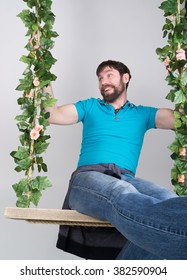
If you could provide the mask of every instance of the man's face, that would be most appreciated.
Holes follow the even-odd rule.
[[[99,83],[99,88],[105,102],[111,103],[113,102],[126,91],[126,84],[123,80],[123,78],[121,77],[119,72],[115,69],[107,66],[101,71],[98,77]]]

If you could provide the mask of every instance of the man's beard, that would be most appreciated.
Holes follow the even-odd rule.
[[[126,84],[122,82],[121,82],[119,86],[118,87],[111,85],[104,85],[101,89],[101,95],[102,95],[105,102],[108,103],[112,103],[116,101],[123,93],[126,89]],[[106,88],[109,87],[113,88],[113,92],[111,93],[109,93],[105,92],[105,88]]]

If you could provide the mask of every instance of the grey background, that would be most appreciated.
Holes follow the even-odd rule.
[[[138,0],[53,0],[53,11],[56,16],[55,29],[60,35],[55,41],[55,46],[53,54],[58,60],[52,71],[59,77],[53,85],[55,95],[58,99],[59,104],[69,103],[90,97],[100,97],[95,70],[100,62],[107,59],[114,59],[122,61],[131,68],[132,78],[128,92],[128,97],[131,102],[158,107],[172,107],[171,103],[165,99],[168,89],[165,80],[165,68],[158,59],[155,52],[156,48],[165,45],[162,35],[162,27],[164,23],[163,13],[158,7],[162,1]],[[27,7],[22,0],[7,0],[1,2],[1,14],[0,21],[1,25],[0,64],[1,83],[0,138],[1,160],[0,177],[1,181],[0,194],[0,259],[75,259],[76,257],[55,248],[58,231],[58,225],[34,225],[21,221],[6,220],[3,215],[5,207],[15,206],[16,198],[11,186],[25,176],[14,171],[15,165],[13,159],[8,155],[12,150],[17,149],[19,133],[14,118],[20,111],[16,101],[20,93],[15,91],[26,65],[18,61],[21,55],[27,53],[24,47],[27,41],[25,28],[20,19],[15,16]],[[51,135],[50,145],[44,157],[48,165],[48,176],[53,183],[53,187],[47,190],[43,194],[39,207],[44,208],[61,208],[62,203],[66,192],[70,175],[76,167],[81,139],[81,124],[63,127],[51,125],[48,131]],[[170,181],[170,172],[172,161],[169,156],[171,152],[166,148],[174,140],[174,133],[170,131],[152,130],[147,133],[141,155],[137,172],[137,176],[154,181],[168,188],[172,188]]]

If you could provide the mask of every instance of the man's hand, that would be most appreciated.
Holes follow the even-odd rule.
[[[77,123],[78,119],[78,114],[76,108],[73,104],[69,104],[60,106],[58,106],[55,104],[54,106],[47,108],[46,107],[46,112],[50,112],[49,123],[53,124],[64,125],[69,125]],[[53,98],[54,96],[53,91],[51,85],[50,85],[47,87],[43,88],[43,92],[45,93],[45,92],[49,93]]]

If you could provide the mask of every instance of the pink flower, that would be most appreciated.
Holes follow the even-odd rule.
[[[187,154],[187,149],[183,147],[179,149],[179,156],[181,156],[185,157]]]
[[[179,60],[186,60],[185,50],[181,49],[178,49],[176,52],[176,59]]]
[[[38,139],[40,135],[39,131],[38,131],[34,129],[33,128],[30,132],[30,136],[32,140],[37,140]]]
[[[37,140],[38,139],[40,135],[40,131],[43,130],[43,125],[36,124],[34,128],[31,130],[30,135],[31,139],[33,140]]]
[[[185,175],[184,174],[180,174],[179,176],[178,174],[178,183],[184,183],[185,181]]]
[[[34,129],[39,132],[43,129],[43,125],[36,124]]]
[[[167,56],[164,61],[165,66],[168,66],[170,61],[170,58]]]
[[[36,86],[36,87],[40,85],[40,82],[38,78],[36,77],[33,82],[34,86]]]
[[[169,17],[170,21],[174,21],[175,17],[176,16],[172,15]]]
[[[30,98],[34,97],[34,93],[32,92],[31,92],[27,94],[26,93],[25,97]]]
[[[34,46],[34,50],[35,50],[39,49],[39,47],[38,43]]]
[[[179,111],[181,114],[184,114],[184,109],[180,108]]]

